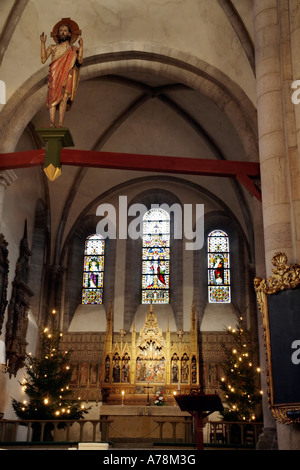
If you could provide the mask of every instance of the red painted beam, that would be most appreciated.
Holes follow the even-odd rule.
[[[239,173],[254,177],[259,177],[259,164],[254,162],[240,162],[221,160],[191,158],[136,154],[116,153],[110,152],[67,149],[63,148],[61,152],[61,163],[67,165],[72,165],[90,167],[94,167],[141,171],[149,171],[175,173],[190,174],[198,174],[212,176],[222,176],[233,177]]]
[[[261,201],[261,195],[253,180],[254,178],[258,178],[260,174],[259,164],[255,162],[249,162],[218,160],[209,159],[177,157],[150,155],[142,155],[97,151],[93,151],[70,149],[63,148],[61,151],[61,165],[67,165],[139,171],[184,174],[189,174],[209,176],[230,177],[235,177],[249,191]],[[45,156],[45,148],[33,151],[19,152],[0,154],[0,170],[10,169],[25,168],[43,165]]]
[[[45,155],[45,149],[38,149],[38,150],[19,152],[8,153],[0,154],[0,170],[12,169],[25,168],[37,166],[42,165],[44,161]]]
[[[252,194],[261,202],[261,194],[254,181],[253,178],[258,178],[260,174],[260,168],[258,163],[254,162],[247,162],[177,157],[149,155],[142,155],[106,152],[88,151],[84,150],[62,149],[61,154],[61,163],[67,165],[75,165],[80,166],[140,171],[185,174],[226,177],[235,177]]]

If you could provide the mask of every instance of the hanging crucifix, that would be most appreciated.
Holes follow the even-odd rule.
[[[43,32],[40,36],[41,46],[41,61],[44,64],[50,56],[51,60],[48,73],[48,83],[47,104],[50,114],[50,123],[48,128],[35,129],[46,149],[44,164],[44,171],[51,182],[61,175],[61,163],[60,161],[62,148],[74,146],[73,138],[68,128],[64,127],[63,123],[66,111],[70,109],[76,93],[80,76],[80,70],[83,60],[83,43],[80,30],[77,23],[69,18],[62,18],[54,27],[51,35],[56,44],[52,44],[46,48],[46,36]],[[56,111],[60,112],[58,126],[55,125],[55,119]],[[78,39],[79,43],[78,47],[72,44]]]

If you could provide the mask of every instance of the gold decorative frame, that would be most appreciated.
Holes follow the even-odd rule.
[[[270,277],[266,279],[262,279],[257,277],[254,280],[254,285],[258,306],[262,314],[267,365],[266,371],[267,377],[269,401],[269,406],[276,421],[285,424],[300,422],[300,403],[284,404],[279,405],[274,403],[274,391],[272,367],[271,343],[269,319],[268,302],[267,295],[290,289],[295,289],[300,287],[300,264],[294,264],[288,265],[286,253],[278,252],[273,256],[272,261],[274,268]],[[292,418],[287,415],[292,414],[294,415]]]

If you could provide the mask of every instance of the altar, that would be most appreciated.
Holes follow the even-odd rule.
[[[100,405],[101,431],[101,436],[102,440],[120,443],[140,443],[144,445],[157,442],[190,443],[195,440],[193,419],[189,413],[181,411],[177,405],[171,406],[143,406],[109,405]]]

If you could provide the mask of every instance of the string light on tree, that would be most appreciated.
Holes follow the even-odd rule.
[[[56,312],[54,309],[50,318],[50,324],[41,330],[40,339],[40,353],[36,356],[27,353],[25,366],[26,372],[26,376],[21,384],[23,392],[27,394],[28,400],[22,402],[12,399],[12,406],[19,419],[28,420],[43,420],[66,419],[77,420],[82,418],[90,410],[83,405],[80,400],[72,400],[70,397],[70,391],[69,384],[71,380],[73,369],[70,362],[71,352],[65,351],[61,351],[60,346],[62,335],[57,329],[55,316]]]
[[[261,392],[259,389],[259,379],[260,367],[253,367],[254,359],[254,354],[251,349],[250,332],[242,327],[242,317],[238,317],[236,328],[228,327],[227,331],[231,338],[233,345],[227,348],[225,344],[221,344],[224,352],[224,359],[222,366],[224,375],[219,381],[221,390],[223,391],[227,407],[225,405],[223,415],[224,419],[232,421],[250,421],[255,419],[255,412],[257,409],[257,405],[261,403]]]

